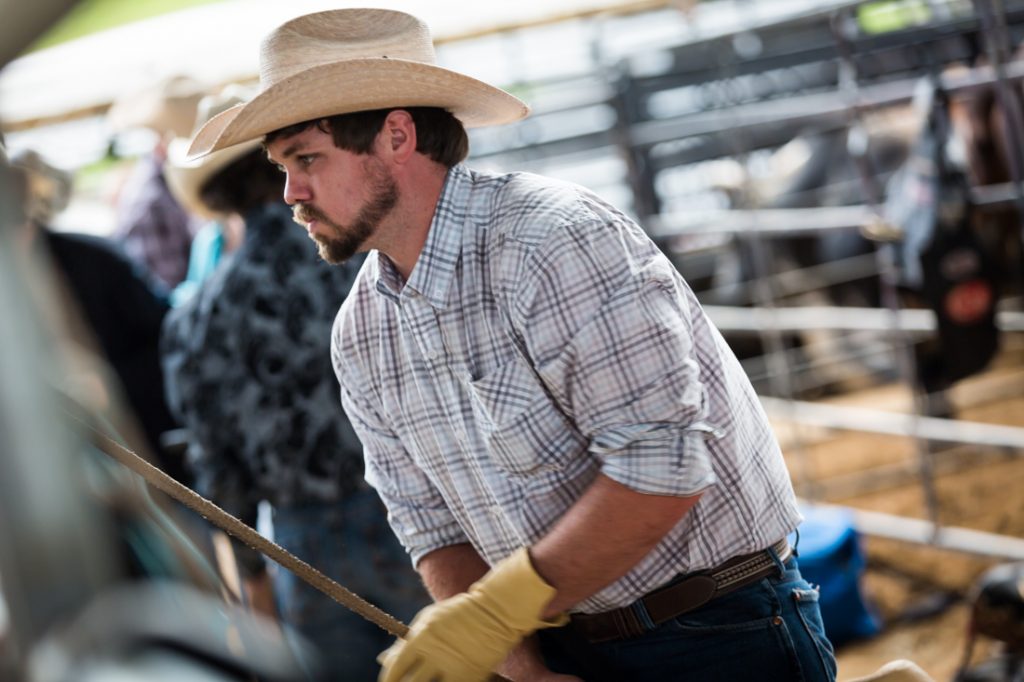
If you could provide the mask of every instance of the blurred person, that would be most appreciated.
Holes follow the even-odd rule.
[[[106,239],[84,234],[54,231],[49,227],[54,217],[66,207],[72,194],[73,183],[71,174],[49,164],[36,152],[28,150],[11,155],[11,164],[24,173],[26,188],[26,221],[17,240],[26,251],[42,250],[82,315],[100,350],[118,378],[127,404],[140,425],[149,452],[164,470],[179,481],[187,482],[182,463],[162,448],[162,435],[178,427],[164,400],[164,384],[159,358],[159,338],[164,317],[170,308],[166,290]]]
[[[23,679],[28,670],[45,678],[107,679],[113,676],[135,679],[164,678],[170,669],[183,679],[254,680],[321,680],[309,644],[294,631],[274,627],[225,601],[230,596],[211,565],[168,514],[162,497],[154,498],[141,478],[110,456],[122,439],[119,406],[110,404],[105,365],[64,297],[70,293],[45,252],[35,247],[40,210],[37,160],[8,166],[0,144],[1,237],[17,238],[15,278],[4,278],[25,294],[41,315],[27,314],[29,309],[12,308],[15,343],[3,348],[8,362],[28,363],[29,370],[8,378],[34,418],[26,420],[27,412],[4,409],[3,416],[23,419],[0,462],[15,481],[30,486],[8,486],[0,504],[4,519],[15,523],[3,533],[4,581],[0,586],[0,680]],[[55,484],[60,493],[38,499],[39,485]],[[43,353],[26,353],[27,337],[44,348]],[[55,169],[42,179],[45,186],[62,177]],[[91,378],[86,391],[71,377]],[[3,609],[4,589],[10,598],[10,614]],[[79,551],[66,547],[74,535]]]
[[[176,201],[191,215],[203,223],[192,240],[187,276],[172,292],[172,305],[179,305],[191,297],[214,271],[224,257],[238,248],[244,239],[244,220],[236,213],[225,214],[213,211],[201,199],[196,183],[206,181],[206,176],[195,174],[193,164],[187,160],[187,152],[191,139],[190,135],[175,138],[169,142],[165,167],[165,174],[168,185]],[[205,97],[197,104],[197,122],[207,121],[230,104],[246,100],[254,94],[248,89],[236,84],[231,84],[224,87],[218,95]]]
[[[635,222],[584,188],[524,173],[490,174],[468,168],[466,125],[492,125],[524,118],[527,105],[500,89],[436,65],[428,28],[414,16],[386,10],[346,9],[301,16],[274,30],[261,44],[261,91],[253,100],[205,124],[192,143],[197,156],[262,138],[271,159],[286,172],[285,198],[328,262],[345,263],[354,253],[371,251],[333,327],[332,353],[346,411],[364,444],[367,478],[385,501],[391,523],[437,601],[417,615],[406,638],[384,653],[382,680],[478,680],[504,661],[503,674],[514,679],[661,680],[831,680],[836,673],[832,648],[824,634],[816,590],[803,579],[786,538],[802,520],[779,447],[748,378],[680,275]]]
[[[225,218],[205,220],[196,233],[191,244],[186,278],[176,286],[171,293],[171,305],[176,306],[181,305],[197,292],[203,282],[213,273],[224,258],[240,246],[244,238],[244,223],[239,216],[230,216]]]
[[[202,202],[207,213],[244,219],[245,238],[238,250],[229,255],[193,296],[169,314],[164,328],[163,357],[170,403],[190,435],[189,461],[195,473],[197,490],[252,526],[260,501],[271,503],[274,539],[278,544],[369,601],[400,618],[408,619],[430,600],[387,524],[385,508],[363,479],[362,448],[339,403],[330,360],[330,330],[335,313],[351,287],[360,263],[356,261],[335,269],[319,261],[315,247],[295,226],[289,209],[281,200],[284,179],[255,141],[191,162],[172,154],[168,177],[186,206]],[[250,604],[269,613],[276,613],[318,645],[334,680],[373,680],[379,668],[374,656],[389,642],[388,634],[284,570],[268,571],[260,555],[238,544],[236,550]],[[228,96],[221,106],[205,107],[211,115],[233,101]]]
[[[114,238],[123,244],[125,251],[170,290],[187,278],[190,248],[197,225],[168,189],[164,172],[168,144],[174,137],[186,137],[191,133],[196,117],[196,108],[203,94],[203,87],[190,77],[174,75],[140,91],[127,93],[115,102],[108,113],[108,121],[116,134],[135,128],[148,129],[156,135],[153,147],[136,161],[128,178],[118,193],[116,212],[117,218]]]

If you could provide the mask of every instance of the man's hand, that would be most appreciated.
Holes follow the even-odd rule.
[[[556,622],[542,621],[541,614],[555,594],[555,589],[542,580],[532,566],[528,552],[525,547],[495,566],[466,592],[426,607],[414,618],[407,636],[382,654],[380,682],[467,682],[486,679],[496,667],[523,638],[538,629],[565,624],[564,617]]]

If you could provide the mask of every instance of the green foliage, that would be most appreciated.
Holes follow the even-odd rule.
[[[94,193],[103,185],[111,174],[119,172],[124,172],[126,167],[130,166],[132,162],[110,156],[106,156],[75,170],[75,185],[76,191],[84,193]]]
[[[874,34],[896,31],[924,24],[932,19],[932,13],[925,0],[888,0],[879,2],[870,2],[858,7],[857,14],[859,22],[865,33]]]
[[[31,46],[29,51],[38,50],[117,26],[195,6],[214,3],[221,0],[81,0],[62,19]]]

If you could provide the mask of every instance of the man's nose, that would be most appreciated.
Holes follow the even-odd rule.
[[[307,184],[291,174],[287,174],[284,192],[284,199],[287,204],[292,205],[298,202],[307,201],[311,198],[309,188]]]

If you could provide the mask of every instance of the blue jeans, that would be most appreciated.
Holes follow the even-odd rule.
[[[386,521],[386,512],[374,490],[360,490],[335,505],[309,505],[298,508],[276,508],[273,515],[274,537],[277,543],[356,594],[406,623],[430,600],[407,554],[398,542]],[[376,625],[344,607],[281,567],[275,567],[274,586],[278,609],[283,621],[291,625],[316,646],[327,674],[324,679],[357,682],[376,680],[379,669],[375,656],[393,643],[394,638]]]
[[[538,635],[546,662],[553,671],[580,676],[588,682],[691,681],[814,682],[835,680],[836,668],[833,649],[824,632],[818,601],[818,592],[801,577],[795,558],[790,558],[780,573],[715,599],[700,608],[670,620],[636,638],[592,645],[576,637],[569,627],[542,631]]]

